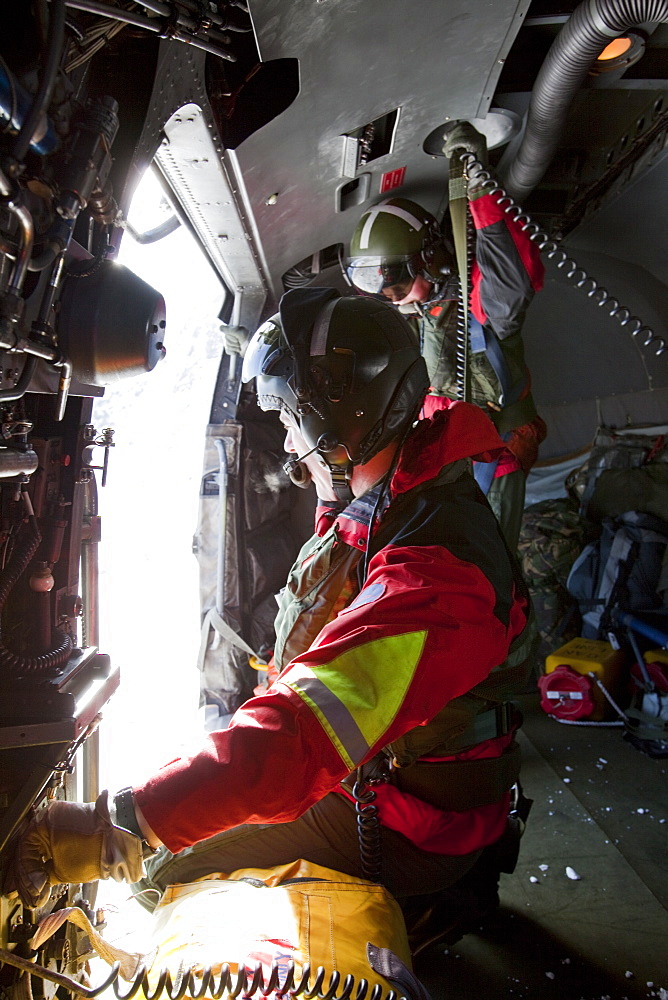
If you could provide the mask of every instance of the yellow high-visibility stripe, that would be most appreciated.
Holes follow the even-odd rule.
[[[348,768],[352,770],[384,733],[401,707],[421,656],[426,639],[426,630],[380,638],[360,645],[323,664],[312,669],[298,662],[288,668],[281,679],[307,704],[317,717]]]
[[[363,758],[368,748],[360,732],[353,732],[354,724],[351,718],[346,719],[346,742],[352,754],[352,758],[327,717],[329,712],[340,723],[345,710],[343,705],[333,706],[331,695],[308,668],[298,664],[299,670],[290,668],[290,679],[282,678],[311,709],[318,719],[349,770],[353,770],[356,765],[355,760]],[[297,672],[299,677],[294,677]]]

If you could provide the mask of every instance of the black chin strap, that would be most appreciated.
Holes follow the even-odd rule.
[[[339,502],[347,506],[354,498],[347,473],[347,470],[340,467],[329,466],[332,482],[333,489]]]

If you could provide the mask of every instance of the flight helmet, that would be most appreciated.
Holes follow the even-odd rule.
[[[396,298],[403,290],[407,295],[416,279],[420,278],[427,282],[434,296],[454,269],[454,257],[452,243],[443,233],[435,217],[415,202],[402,198],[390,198],[380,202],[363,213],[351,237],[350,252],[345,269],[347,280],[363,294],[384,298],[383,289],[394,289]]]
[[[308,447],[322,456],[332,472],[349,480],[353,466],[365,463],[399,435],[415,418],[430,383],[414,332],[404,318],[388,304],[360,297],[341,297],[336,289],[310,287],[288,290],[281,299],[279,314],[259,328],[245,352],[242,377],[245,383],[255,377],[258,403],[263,410],[286,409],[295,417]]]

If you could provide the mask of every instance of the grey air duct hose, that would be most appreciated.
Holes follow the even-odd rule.
[[[570,105],[593,63],[610,41],[632,27],[647,23],[668,22],[668,0],[585,0],[574,12],[553,42],[535,82],[529,107],[525,133],[520,145],[503,178],[504,187],[521,203],[540,181],[555,152]]]

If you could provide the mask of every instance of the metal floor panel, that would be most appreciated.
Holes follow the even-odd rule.
[[[480,933],[470,934],[448,950],[435,948],[422,959],[417,970],[434,1000],[529,998],[533,1000],[618,1000],[668,996],[668,877],[666,871],[668,828],[668,760],[652,760],[623,741],[620,729],[563,726],[542,713],[533,694],[525,697],[525,725],[521,737],[524,756],[523,779],[526,794],[534,799],[516,871],[501,878],[501,909]],[[575,881],[566,874],[567,865],[581,877]]]

